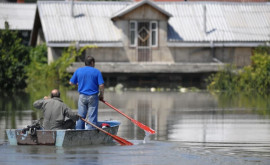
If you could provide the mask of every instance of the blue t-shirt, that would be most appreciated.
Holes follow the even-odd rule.
[[[104,81],[101,72],[97,69],[93,67],[87,66],[80,68],[75,71],[71,79],[70,78],[70,82],[74,84],[78,84],[78,92],[81,94],[87,95],[91,95],[99,93],[99,85],[104,84]]]

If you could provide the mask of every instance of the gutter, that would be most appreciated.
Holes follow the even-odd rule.
[[[76,45],[74,46],[78,47],[82,47],[91,45],[96,46],[100,48],[101,47],[123,47],[123,43],[121,42],[101,42],[103,43],[98,42],[80,43],[78,42],[74,43],[76,42],[62,43],[54,43],[48,42],[47,45],[49,47],[67,47]]]
[[[167,42],[167,46],[170,47],[253,47],[264,46],[268,46],[270,45],[269,42],[236,42],[215,42],[211,41],[209,42]]]

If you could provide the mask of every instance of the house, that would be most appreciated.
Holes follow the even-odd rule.
[[[0,30],[6,29],[5,28],[5,23],[6,21],[9,25],[9,29],[12,30],[16,30],[18,31],[20,36],[23,38],[23,42],[25,45],[29,45],[29,43],[31,32],[33,28],[33,25],[35,16],[36,8],[36,4],[28,4],[8,3],[0,3]]]
[[[48,61],[51,62],[59,57],[64,48],[74,44],[78,47],[83,47],[89,45],[94,45],[99,48],[88,49],[84,52],[93,56],[97,60],[96,67],[101,70],[106,81],[111,83],[115,82],[128,81],[131,83],[136,76],[141,83],[147,82],[160,84],[164,79],[168,82],[172,81],[179,82],[183,82],[185,78],[192,82],[200,82],[211,73],[216,72],[227,63],[236,64],[239,68],[251,63],[252,50],[259,45],[269,45],[270,37],[270,3],[253,3],[217,2],[155,2],[147,0],[138,2],[122,2],[118,1],[104,2],[99,1],[93,2],[39,1],[37,4],[37,9],[31,41],[31,45],[35,45],[46,41],[48,48]],[[69,72],[73,72],[85,64],[79,60],[68,69]]]
[[[188,1],[211,1],[226,2],[240,2],[244,3],[255,2],[268,2],[268,0],[185,0]],[[161,0],[156,0],[159,1],[163,1]]]

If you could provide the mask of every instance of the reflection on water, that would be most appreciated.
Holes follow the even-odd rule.
[[[221,95],[213,95],[207,92],[189,92],[185,93],[173,92],[157,92],[131,91],[113,92],[105,91],[105,100],[115,107],[129,116],[150,127],[158,132],[154,135],[146,136],[145,132],[134,124],[129,120],[104,104],[100,102],[99,107],[99,120],[108,120],[112,119],[121,121],[121,125],[119,129],[118,136],[125,138],[135,143],[135,146],[121,147],[117,144],[113,146],[98,146],[67,148],[59,148],[44,146],[19,146],[15,147],[7,145],[7,140],[4,130],[7,128],[22,128],[29,124],[31,120],[41,118],[41,112],[32,109],[32,103],[36,98],[30,95],[25,94],[12,97],[1,96],[0,109],[0,149],[6,152],[0,154],[4,158],[6,153],[12,156],[6,161],[12,161],[12,157],[19,158],[29,162],[33,159],[41,160],[48,163],[68,160],[70,164],[75,163],[86,164],[90,162],[93,164],[125,164],[130,161],[134,164],[180,164],[174,162],[181,162],[187,164],[270,164],[270,107],[269,98],[265,97],[240,95],[236,96]],[[76,110],[78,95],[76,91],[61,91],[63,99],[72,109]],[[115,152],[123,155],[115,155]]]
[[[123,92],[106,92],[105,100],[129,116],[150,127],[157,131],[157,134],[150,136],[152,140],[165,140],[174,141],[197,142],[228,142],[243,143],[248,142],[257,143],[270,141],[270,121],[268,112],[269,102],[263,98],[245,98],[239,97],[233,98],[229,96],[225,97],[224,95],[215,96],[205,92],[190,92],[186,93],[172,92],[145,92],[125,91]],[[1,97],[0,127],[2,131],[7,128],[21,128],[26,126],[31,123],[29,121],[40,118],[41,114],[39,110],[32,110],[32,104],[33,100],[26,100],[31,96],[26,97],[22,95],[17,94],[13,97]],[[126,118],[104,104],[100,102],[99,116],[99,120],[108,120],[112,119],[121,121],[121,126],[119,132],[120,135],[129,139],[144,139],[146,133]],[[73,101],[65,102],[71,107],[78,102],[78,97],[77,91],[68,91],[63,95]],[[257,100],[258,105],[249,100]],[[2,132],[0,138],[5,139]]]
[[[204,112],[185,112],[177,114],[170,118],[172,121],[171,128],[169,132],[169,140],[180,141],[205,142],[220,142],[225,143],[229,142],[234,143],[270,143],[270,120],[262,116],[255,114],[241,114],[246,112],[241,110],[242,113],[227,114],[223,112],[210,111]]]

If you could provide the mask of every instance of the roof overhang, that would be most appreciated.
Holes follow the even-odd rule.
[[[207,42],[167,42],[168,47],[249,47],[266,46],[270,46],[270,41],[260,42],[233,42],[235,41],[229,42],[216,42],[211,41]]]
[[[167,42],[167,46],[170,47],[251,47],[266,46],[270,46],[270,42],[266,41],[267,42]],[[84,43],[76,42],[68,42],[54,43],[50,42],[46,44],[49,47],[68,47],[74,45],[78,47],[82,47],[92,45],[92,46],[101,47],[122,47],[124,46],[122,42],[82,42]]]
[[[123,43],[121,42],[82,42],[84,43],[76,42],[68,42],[54,43],[50,42],[46,44],[48,45],[46,46],[51,47],[68,47],[74,45],[77,47],[81,47],[90,46],[88,45],[99,47],[97,48],[104,47],[123,47]]]
[[[0,30],[5,29],[5,22],[8,22],[9,26],[9,30],[29,31],[31,31],[33,27],[35,13],[37,6],[36,8],[36,4],[28,4],[8,3],[0,3]]]
[[[114,20],[117,18],[121,17],[134,10],[137,8],[138,8],[146,4],[147,4],[154,8],[168,17],[172,17],[172,15],[168,12],[161,8],[153,2],[149,0],[144,0],[142,1],[141,1],[137,3],[135,3],[120,11],[112,16],[111,19]]]
[[[166,73],[174,73],[178,74],[185,73],[207,73],[218,72],[218,71],[226,66],[226,63],[208,62],[210,63],[153,63],[142,63],[138,62],[134,63],[126,62],[95,62],[95,67],[99,69],[102,73],[118,73],[125,74],[136,73],[140,74],[147,73],[155,74]],[[73,73],[79,68],[84,66],[84,62],[75,62],[65,70],[68,72]]]

